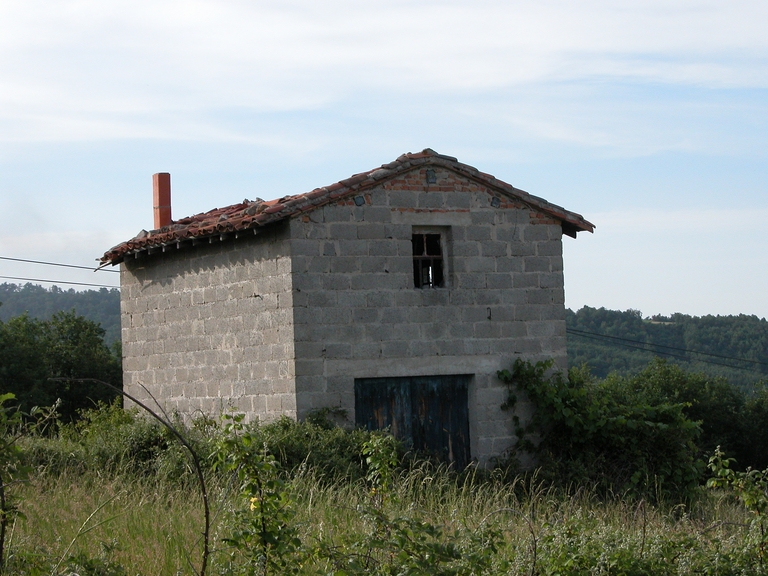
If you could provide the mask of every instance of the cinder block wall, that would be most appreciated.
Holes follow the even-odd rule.
[[[473,374],[469,395],[471,453],[482,462],[507,450],[515,441],[510,414],[499,410],[507,392],[494,375],[521,356],[533,360],[554,358],[561,369],[566,369],[566,350],[561,229],[559,223],[497,195],[498,207],[492,206],[493,192],[448,170],[436,168],[437,183],[427,185],[425,169],[413,171],[364,194],[364,205],[358,206],[353,199],[319,209],[291,221],[291,240],[296,368],[297,413],[300,418],[315,408],[334,406],[345,408],[354,422],[354,379],[362,377]],[[438,231],[446,236],[446,288],[414,289],[411,236],[414,230]],[[530,408],[521,404],[518,411],[524,418]]]
[[[169,248],[166,252],[124,262],[121,266],[121,302],[124,384],[125,390],[152,407],[154,402],[142,385],[167,409],[186,414],[202,413],[213,414],[230,408],[254,418],[270,420],[283,414],[296,418],[291,274],[287,225],[282,225],[249,238],[202,244],[190,249]]]

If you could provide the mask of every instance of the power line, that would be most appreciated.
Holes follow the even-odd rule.
[[[618,340],[615,344],[628,348],[636,349],[648,352],[683,360],[690,362],[694,360],[687,356],[666,351],[649,349],[647,346],[655,346],[697,354],[708,355],[740,362],[745,362],[763,365],[767,363],[732,357],[722,356],[708,353],[685,349],[652,344],[639,341],[570,329],[566,329],[566,332],[578,336],[585,338],[604,342],[608,339]],[[757,370],[711,360],[701,359],[695,359],[700,362],[736,369],[748,371],[762,375],[763,373]],[[640,345],[630,344],[635,343]]]
[[[120,271],[109,269],[97,268],[75,265],[59,263],[31,260],[18,258],[6,257],[0,256],[0,260],[4,260],[28,263],[40,264],[54,266],[82,269],[92,271],[104,271],[116,273]]]
[[[119,286],[88,283],[79,282],[61,281],[42,279],[30,278],[16,277],[4,276],[0,276],[0,279],[20,280],[24,281],[37,282],[42,282],[54,284],[61,284],[76,285],[98,287],[109,288],[113,288],[117,289]]]
[[[672,350],[709,356],[718,358],[768,366],[768,363],[759,361],[733,357],[706,352],[671,346],[651,343],[625,338],[596,333],[570,328],[566,330],[574,334],[596,336],[601,338],[622,341],[660,348],[664,348]]]

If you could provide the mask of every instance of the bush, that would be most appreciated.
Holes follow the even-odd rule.
[[[95,470],[112,475],[123,474],[174,481],[184,481],[193,479],[188,453],[164,426],[140,413],[137,409],[124,410],[117,401],[109,405],[101,404],[94,409],[81,410],[78,421],[60,426],[58,438],[35,437],[25,439],[25,450],[28,463],[53,475],[89,470]],[[206,423],[196,421],[189,427],[178,421],[173,424],[190,443],[203,461],[213,452],[212,432],[206,429]]]
[[[364,478],[367,472],[363,450],[364,444],[373,433],[358,429],[349,430],[333,424],[327,411],[319,411],[309,416],[306,420],[298,422],[284,416],[272,423],[264,425],[254,424],[249,425],[250,431],[278,462],[281,469],[291,472],[300,467],[306,467],[329,480],[349,479],[353,481]]]
[[[684,404],[655,397],[642,387],[636,387],[623,380],[594,381],[583,369],[572,370],[567,380],[560,372],[551,373],[552,361],[532,363],[518,359],[511,370],[499,371],[498,376],[509,387],[509,398],[502,408],[511,409],[516,403],[515,391],[523,391],[536,406],[532,420],[524,427],[516,420],[519,449],[534,453],[545,477],[556,484],[593,486],[601,493],[615,492],[655,500],[691,498],[702,477],[704,463],[696,458],[697,450],[695,442],[700,433],[700,426],[685,416]]]

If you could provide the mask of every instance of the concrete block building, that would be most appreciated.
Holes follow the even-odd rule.
[[[535,360],[554,358],[559,368],[566,368],[562,238],[595,228],[581,216],[518,189],[455,159],[427,149],[311,192],[268,201],[248,201],[178,220],[171,220],[169,174],[155,174],[155,227],[111,249],[101,259],[103,266],[120,264],[124,387],[131,394],[151,403],[147,390],[168,409],[187,414],[235,410],[266,422],[282,415],[300,419],[315,409],[341,407],[352,423],[371,428],[389,426],[396,435],[417,447],[434,451],[460,466],[473,459],[484,462],[515,444],[510,414],[500,410],[506,391],[495,375],[519,357]]]

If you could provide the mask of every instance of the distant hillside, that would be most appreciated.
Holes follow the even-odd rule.
[[[22,285],[3,283],[0,287],[0,320],[4,321],[27,312],[31,318],[48,319],[54,312],[75,310],[77,314],[100,324],[105,331],[105,342],[109,345],[120,339],[120,294],[118,289],[107,289],[76,291],[72,289],[64,290],[55,286],[49,289],[29,283]]]
[[[569,366],[576,366],[586,362],[595,376],[602,377],[613,371],[625,374],[636,373],[655,356],[662,356],[688,370],[724,377],[732,384],[746,390],[752,390],[759,380],[768,381],[768,321],[749,315],[699,317],[677,314],[668,317],[658,316],[645,318],[637,310],[618,311],[585,307],[576,312],[566,310],[567,337]]]

